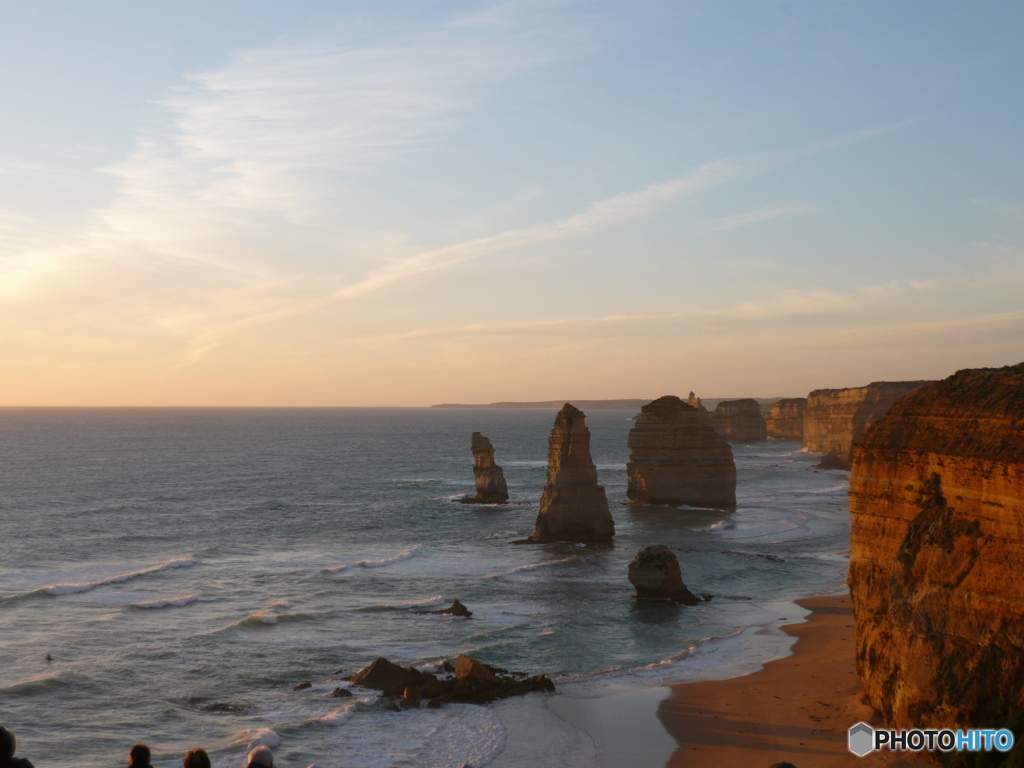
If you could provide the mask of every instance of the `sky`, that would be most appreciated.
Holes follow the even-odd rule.
[[[801,396],[815,388],[859,386],[872,381],[943,378],[962,368],[1000,366],[1024,361],[1024,3],[789,0],[687,2],[349,2],[0,0],[0,406],[422,406],[444,402],[655,397],[694,391],[707,398]]]

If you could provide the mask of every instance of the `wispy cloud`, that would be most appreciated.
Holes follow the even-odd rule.
[[[985,211],[1003,218],[1008,219],[1017,223],[1024,223],[1024,206],[1014,205],[994,200],[972,199],[971,204]]]
[[[774,220],[810,215],[822,212],[819,208],[802,204],[768,206],[754,211],[717,218],[710,221],[703,227],[704,231],[712,232],[737,228]]]
[[[705,332],[731,332],[770,320],[803,319],[872,312],[879,306],[938,291],[942,287],[935,281],[906,282],[864,286],[844,292],[821,289],[781,291],[763,300],[743,302],[724,309],[689,309],[670,313],[621,314],[592,318],[566,318],[484,324],[480,323],[449,327],[421,329],[379,337],[367,337],[361,340],[368,344],[389,344],[427,339],[449,339],[492,336],[546,336],[584,332],[618,334],[624,331],[648,332],[651,326],[685,326]]]

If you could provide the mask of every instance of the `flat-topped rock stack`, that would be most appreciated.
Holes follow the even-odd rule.
[[[850,469],[854,442],[873,424],[879,421],[899,399],[931,382],[927,381],[902,381],[898,382],[874,382],[864,387],[837,389],[818,389],[809,394],[804,412],[803,435],[803,448],[808,451],[823,453],[822,467],[833,469]]]
[[[998,369],[964,370],[905,396],[855,443],[850,483],[851,536],[849,582],[856,623],[857,667],[872,704],[893,728],[989,726],[1024,706],[1024,483],[1024,365]]]
[[[803,437],[803,417],[807,402],[807,398],[785,398],[773,403],[770,417],[767,421],[767,428],[768,436],[774,439],[802,441]]]
[[[665,396],[643,406],[628,437],[630,460],[627,464],[628,487],[627,496],[635,503],[704,506],[735,506],[736,471],[731,446],[712,427],[706,412],[702,413],[676,396]]]
[[[752,398],[740,399],[720,402],[711,416],[711,422],[714,429],[728,441],[736,443],[760,441],[767,439],[767,425],[761,413],[759,404]]]
[[[508,500],[508,491],[502,468],[495,463],[494,456],[495,451],[489,439],[485,436],[478,432],[473,432],[471,438],[471,448],[474,460],[474,472],[476,488],[476,496],[460,499],[462,503],[503,504]]]
[[[591,542],[610,541],[614,535],[614,525],[603,486],[598,484],[597,471],[590,454],[590,432],[586,426],[584,413],[567,402],[556,417],[549,439],[547,482],[541,498],[535,531],[529,540],[534,542],[563,540]]]

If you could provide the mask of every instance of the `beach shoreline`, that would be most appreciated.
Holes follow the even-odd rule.
[[[599,699],[576,699],[563,696],[549,702],[549,708],[591,737],[597,747],[597,761],[601,768],[683,768],[694,765],[714,765],[719,768],[756,768],[786,761],[800,768],[829,768],[879,766],[890,768],[924,768],[935,764],[916,755],[881,752],[860,759],[847,750],[847,729],[859,721],[877,724],[879,713],[863,702],[863,689],[854,667],[854,622],[848,593],[799,599],[796,604],[810,612],[804,621],[774,628],[796,639],[790,649],[765,662],[755,671],[735,677],[662,685],[619,693]]]

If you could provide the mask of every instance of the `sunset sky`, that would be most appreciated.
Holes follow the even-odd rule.
[[[236,405],[363,406],[699,394],[708,398],[799,396],[814,388],[943,377],[959,369],[1024,361],[1024,4],[1017,2],[511,2],[65,2],[0,2],[0,405]]]

